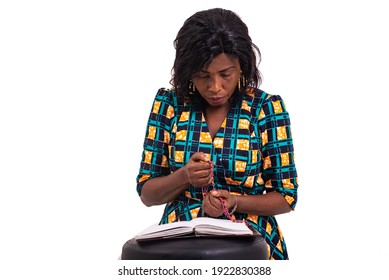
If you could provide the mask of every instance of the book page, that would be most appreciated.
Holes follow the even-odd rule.
[[[248,227],[245,223],[238,223],[227,220],[213,218],[199,217],[201,218],[194,219],[190,222],[192,223],[196,233],[199,235],[251,235],[254,233]]]
[[[151,226],[147,228],[143,231],[138,234],[135,238],[137,240],[153,238],[173,236],[180,235],[193,232],[193,226],[191,225],[191,221],[183,221],[181,222],[177,222],[166,224],[161,224],[163,225],[156,224]]]
[[[164,238],[170,238],[184,235],[188,235],[194,233],[199,236],[204,235],[253,235],[253,231],[244,223],[236,223],[229,220],[225,220],[207,217],[200,217],[189,221],[183,221],[160,225],[158,224],[153,225],[141,232],[134,238],[137,240],[142,240]]]

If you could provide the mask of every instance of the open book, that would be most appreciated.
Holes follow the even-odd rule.
[[[255,231],[249,228],[246,223],[236,223],[231,221],[205,217],[201,217],[187,221],[183,221],[159,225],[154,225],[146,229],[135,236],[135,240],[140,241],[158,239],[167,238],[171,238],[195,235],[196,236],[249,236],[258,235]]]

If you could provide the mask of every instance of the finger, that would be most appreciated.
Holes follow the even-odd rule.
[[[218,208],[211,204],[212,203],[208,200],[210,199],[206,197],[203,202],[202,207],[205,213],[208,213],[206,214],[213,217],[217,217],[220,216],[223,212],[222,210]]]
[[[213,190],[209,193],[213,196],[217,198],[223,198],[227,199],[230,195],[230,193],[226,190]]]
[[[207,187],[211,186],[211,180],[207,178],[200,178],[202,179],[197,179],[193,180],[192,186],[193,184],[193,186],[198,188],[203,187]]]
[[[212,206],[213,205],[216,209],[220,210],[222,209],[222,205],[220,199],[217,197],[215,197],[211,195],[209,196],[209,200]]]
[[[211,171],[211,167],[209,163],[205,163],[199,162],[198,163],[194,163],[193,165],[193,169],[196,170],[208,170],[209,172]]]
[[[197,171],[192,171],[191,175],[194,177],[201,179],[205,179],[205,178],[209,180],[212,176],[211,175],[211,171],[209,170],[195,170]]]
[[[192,162],[187,165],[188,171],[193,172],[201,171],[202,170],[207,170],[210,174],[211,170],[211,166],[208,163]]]
[[[188,177],[192,183],[197,181],[201,180],[201,183],[204,184],[210,182],[212,179],[211,169],[197,169],[190,167],[187,170]]]
[[[207,215],[214,217],[219,217],[223,212],[219,209],[218,209],[211,205],[204,205],[203,209],[206,214],[207,212]]]
[[[204,153],[200,152],[196,152],[196,153],[192,155],[191,160],[195,161],[193,162],[198,162],[202,161],[205,162],[209,162],[209,159]]]

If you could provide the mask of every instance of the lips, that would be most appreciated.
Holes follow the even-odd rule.
[[[209,97],[208,99],[210,104],[216,105],[219,104],[223,103],[224,99],[224,97]]]

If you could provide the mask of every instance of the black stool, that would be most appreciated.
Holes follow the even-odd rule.
[[[262,236],[258,236],[230,237],[192,237],[168,239],[164,239],[138,242],[132,239],[123,244],[121,260],[211,260],[268,260],[268,249],[267,244]]]

